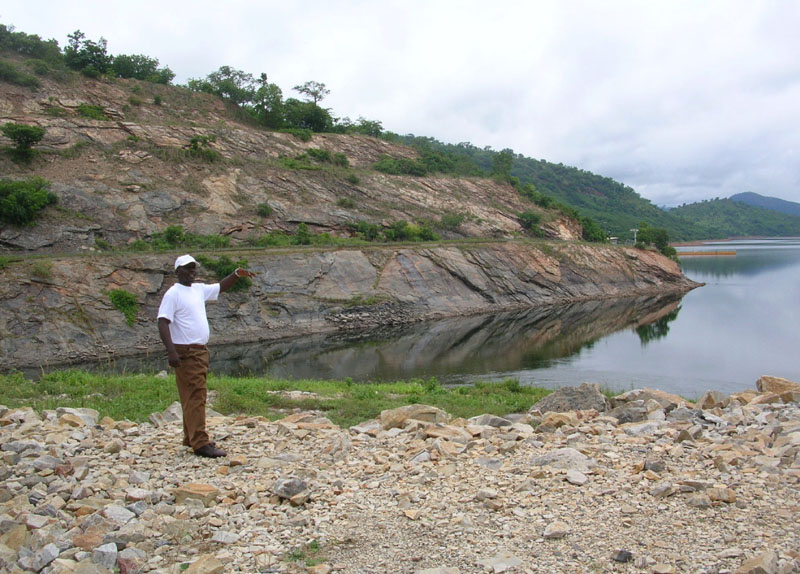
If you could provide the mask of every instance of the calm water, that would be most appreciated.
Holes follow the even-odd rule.
[[[582,303],[558,307],[445,320],[397,329],[330,337],[306,337],[269,344],[225,346],[212,346],[212,372],[231,374],[268,374],[274,377],[352,379],[358,381],[394,380],[434,376],[445,384],[466,384],[481,380],[500,380],[512,377],[523,383],[555,388],[592,381],[618,391],[648,385],[695,399],[708,389],[730,392],[754,387],[757,378],[765,373],[800,381],[800,240],[760,240],[727,242],[684,249],[735,250],[736,256],[683,257],[682,266],[688,277],[707,284],[681,298],[665,297]],[[156,371],[165,368],[165,359],[160,356],[119,361],[112,368],[127,371]]]

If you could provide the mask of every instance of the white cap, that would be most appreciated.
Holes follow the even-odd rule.
[[[197,264],[196,260],[189,254],[184,255],[180,256],[176,259],[175,264],[175,268],[177,271],[177,268],[188,264],[193,263]]]

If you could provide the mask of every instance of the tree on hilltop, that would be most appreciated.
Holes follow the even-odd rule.
[[[327,96],[330,92],[324,83],[313,81],[308,81],[301,85],[294,86],[293,90],[305,95],[310,98],[315,106]]]

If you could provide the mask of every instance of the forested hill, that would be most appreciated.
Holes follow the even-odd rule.
[[[531,158],[514,153],[510,150],[496,151],[489,148],[479,148],[469,143],[447,144],[431,138],[408,135],[398,137],[402,142],[422,150],[431,150],[460,158],[459,165],[472,165],[485,174],[503,172],[503,163],[510,163],[510,174],[518,180],[520,189],[525,193],[539,193],[553,198],[558,202],[573,207],[582,215],[591,218],[610,236],[616,236],[623,240],[632,237],[631,229],[638,227],[644,222],[653,227],[666,228],[672,240],[683,240],[703,238],[705,231],[687,219],[679,219],[654,205],[631,188],[610,178],[574,167]]]
[[[800,203],[792,202],[773,197],[769,197],[751,192],[735,194],[730,199],[734,201],[783,213],[800,217]]]
[[[640,227],[642,223],[667,230],[671,241],[676,241],[751,236],[800,236],[800,217],[792,215],[791,208],[796,207],[800,214],[800,205],[775,198],[769,198],[753,194],[740,194],[730,199],[704,201],[670,210],[663,210],[638,194],[634,189],[610,178],[574,167],[526,157],[508,150],[496,151],[489,148],[479,148],[469,143],[447,144],[431,138],[409,135],[397,137],[403,142],[423,151],[430,150],[457,158],[465,175],[469,174],[466,166],[472,166],[482,173],[502,173],[504,163],[510,163],[510,174],[518,180],[518,188],[529,195],[542,194],[574,208],[582,215],[591,218],[607,233],[622,240],[630,238],[632,229]]]
[[[682,206],[669,212],[676,220],[688,223],[703,231],[702,238],[755,237],[800,236],[800,217],[786,214],[728,199],[715,199]]]

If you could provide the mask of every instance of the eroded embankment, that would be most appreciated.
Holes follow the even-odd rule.
[[[226,253],[230,258],[246,258],[249,268],[258,274],[248,291],[223,294],[220,301],[207,307],[214,343],[272,340],[296,335],[406,323],[435,318],[514,309],[582,300],[687,291],[699,285],[685,277],[676,263],[653,252],[627,248],[554,242],[498,242],[494,243],[424,246],[399,246],[334,250],[297,250]],[[156,350],[160,346],[155,325],[156,310],[165,290],[174,282],[173,265],[175,254],[32,259],[13,263],[0,272],[0,351],[5,369],[121,356]],[[130,326],[122,312],[113,306],[108,292],[120,288],[137,296],[136,318]],[[215,280],[206,269],[205,281]]]

